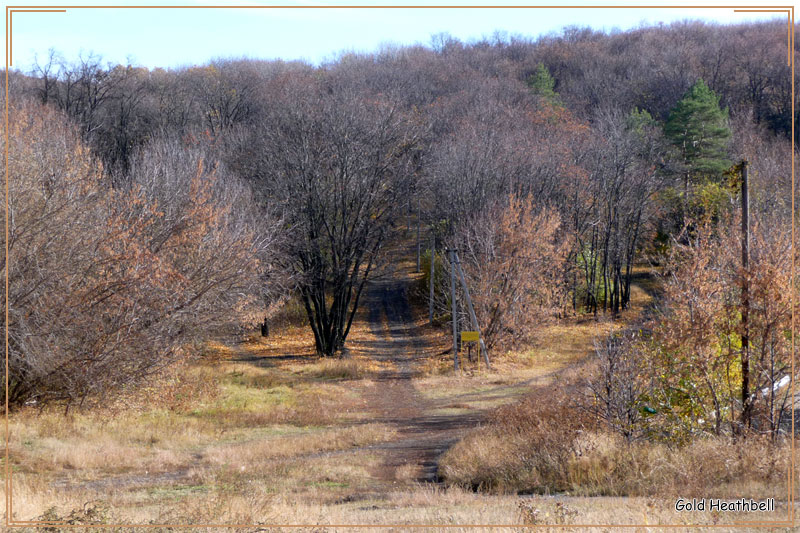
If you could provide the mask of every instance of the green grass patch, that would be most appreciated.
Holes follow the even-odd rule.
[[[180,500],[194,494],[205,493],[209,492],[212,489],[207,485],[202,484],[200,485],[180,485],[168,487],[152,487],[147,489],[147,495],[151,498],[158,500]]]

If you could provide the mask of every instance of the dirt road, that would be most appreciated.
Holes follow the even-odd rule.
[[[475,413],[444,415],[431,412],[438,408],[437,402],[425,398],[418,390],[413,378],[419,374],[419,367],[423,359],[430,356],[433,348],[426,343],[414,322],[408,298],[409,283],[407,279],[374,282],[369,288],[366,300],[370,325],[374,336],[379,339],[371,348],[374,358],[381,360],[390,360],[395,368],[379,374],[374,386],[365,392],[365,397],[374,413],[374,421],[392,425],[397,429],[398,439],[374,447],[385,451],[384,463],[374,474],[379,480],[396,482],[400,478],[434,483],[437,479],[437,458],[448,448],[458,440],[465,431],[479,423],[481,416]]]

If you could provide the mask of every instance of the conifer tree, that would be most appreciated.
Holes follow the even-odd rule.
[[[555,81],[547,68],[543,63],[539,63],[536,72],[527,78],[527,83],[533,93],[541,97],[550,104],[558,106],[562,105],[559,95],[554,91]]]
[[[720,109],[718,96],[700,78],[671,111],[664,129],[665,137],[678,149],[681,167],[684,178],[684,204],[688,195],[690,183],[705,178],[717,177],[731,165],[727,152],[731,133],[728,123],[728,109]]]

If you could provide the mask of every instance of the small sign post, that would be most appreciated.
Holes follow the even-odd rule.
[[[461,331],[461,342],[478,342],[480,337],[479,332],[477,331]]]
[[[472,349],[473,345],[477,345],[480,340],[480,331],[461,331],[461,342],[463,347],[466,344],[468,352],[468,359],[470,363],[473,361],[472,356]],[[480,358],[478,358],[478,371],[480,368]]]

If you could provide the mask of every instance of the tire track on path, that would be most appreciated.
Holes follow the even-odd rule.
[[[398,436],[391,441],[370,447],[384,452],[382,464],[372,473],[378,480],[395,483],[402,481],[437,482],[438,457],[457,441],[466,431],[479,423],[482,416],[472,413],[445,415],[429,413],[438,405],[423,396],[416,388],[413,378],[419,374],[418,366],[427,355],[425,349],[431,349],[417,330],[407,295],[411,279],[402,278],[374,281],[368,289],[365,303],[369,310],[368,316],[373,335],[380,340],[374,343],[373,357],[378,360],[391,362],[395,368],[379,373],[374,386],[363,393],[374,415],[373,421],[394,426]]]

